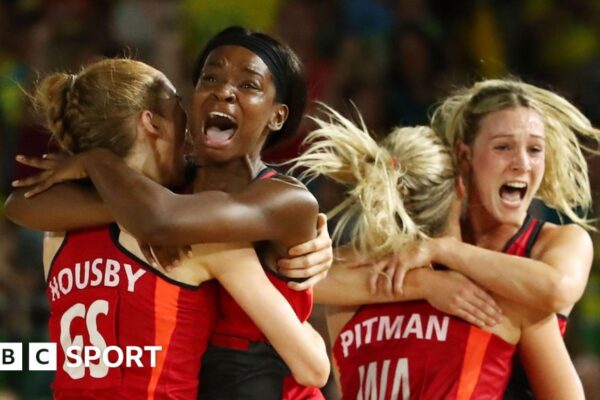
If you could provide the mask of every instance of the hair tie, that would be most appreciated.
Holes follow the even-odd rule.
[[[396,157],[391,157],[391,164],[394,169],[396,169],[398,166],[398,161]]]

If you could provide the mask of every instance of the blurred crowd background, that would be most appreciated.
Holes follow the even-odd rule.
[[[32,172],[15,164],[14,154],[43,154],[48,148],[49,137],[39,126],[25,95],[39,77],[56,70],[75,72],[83,65],[103,57],[128,55],[151,64],[167,74],[187,100],[193,89],[191,71],[197,54],[210,36],[232,23],[270,32],[290,44],[304,62],[312,100],[321,100],[346,114],[352,113],[352,100],[375,135],[384,135],[393,125],[426,124],[431,106],[451,90],[479,79],[511,75],[560,93],[575,104],[598,126],[600,122],[600,0],[471,0],[455,1],[433,0],[23,0],[0,0],[0,205],[8,194],[12,180]],[[47,341],[46,324],[48,315],[41,261],[42,234],[15,226],[3,218],[0,206],[0,342],[24,342]],[[566,341],[591,399],[600,397],[600,273],[595,264],[586,293],[573,312]],[[51,373],[25,372],[0,372],[0,399],[50,399]],[[340,200],[341,190],[327,182],[318,182],[311,187],[325,211]],[[302,135],[270,152],[268,160],[281,161],[298,153]],[[595,204],[600,204],[600,160],[589,160]],[[537,211],[553,218],[553,214],[539,205]],[[597,248],[600,244],[597,235],[593,236]],[[302,130],[310,129],[307,121]]]

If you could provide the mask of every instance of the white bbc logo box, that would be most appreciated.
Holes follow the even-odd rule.
[[[18,371],[22,370],[22,361],[23,356],[22,343],[0,343],[0,371]]]
[[[34,371],[52,371],[56,370],[57,358],[57,348],[56,343],[29,343],[29,370]]]
[[[56,370],[56,365],[57,349],[55,343],[28,343],[28,369],[32,371],[49,371]],[[23,343],[0,343],[0,371],[19,371],[23,370]]]

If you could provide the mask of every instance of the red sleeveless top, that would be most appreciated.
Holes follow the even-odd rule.
[[[51,312],[49,326],[51,340],[57,344],[57,370],[53,386],[56,399],[196,399],[201,358],[214,325],[216,308],[214,284],[209,282],[198,286],[183,284],[166,277],[121,246],[118,241],[119,227],[112,225],[69,232],[51,264],[47,280],[47,292]],[[87,365],[72,366],[78,362],[77,353],[72,346],[88,347],[91,352],[102,351],[109,363],[93,360]]]
[[[518,231],[505,245],[502,251],[507,254],[530,258],[531,258],[531,251],[545,222],[539,220],[528,214],[523,224]],[[561,335],[565,335],[568,322],[568,317],[561,314],[557,314],[558,322]]]
[[[511,360],[516,347],[497,336],[437,310],[424,301],[406,302],[363,306],[344,327],[333,345],[333,355],[340,373],[340,381],[344,399],[467,399],[496,398],[505,388],[511,369]]]
[[[218,315],[215,330],[210,343],[218,347],[247,351],[251,342],[263,342],[268,343],[267,339],[250,318],[222,286],[218,285]],[[301,323],[307,321],[312,312],[313,300],[312,290],[296,291],[289,288],[287,278],[265,267],[265,272],[269,280],[286,299],[292,307]],[[325,399],[317,388],[309,388],[299,385],[290,374],[284,379],[282,399]],[[275,170],[267,168],[258,175],[256,179],[270,179],[278,174]]]

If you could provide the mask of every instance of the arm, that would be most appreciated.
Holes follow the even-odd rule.
[[[284,182],[272,180],[255,182],[238,195],[215,191],[206,191],[188,195],[178,195],[127,167],[123,160],[106,150],[99,149],[86,153],[83,159],[84,167],[102,198],[114,212],[117,221],[135,236],[144,241],[159,245],[178,245],[190,243],[230,241],[255,241],[270,240],[292,245],[314,238],[318,206],[315,199],[306,189]]]
[[[449,238],[432,239],[428,244],[433,260],[465,275],[495,293],[531,307],[550,312],[558,312],[573,305],[582,296],[589,276],[593,255],[593,248],[590,236],[581,228],[575,225],[566,225],[551,228],[537,250],[534,246],[534,259],[519,257],[477,247]]]
[[[32,186],[24,196],[28,197],[42,192],[56,184],[68,180],[90,178],[102,199],[114,214],[116,221],[141,241],[164,246],[196,243],[261,241],[266,240],[288,247],[314,238],[318,207],[316,200],[303,186],[277,179],[261,180],[251,183],[240,193],[231,194],[219,191],[205,191],[189,195],[178,195],[127,166],[125,162],[107,149],[94,149],[71,157],[58,163],[45,160],[20,156],[21,163],[45,170],[38,175],[13,182],[14,186]]]
[[[26,189],[22,188],[14,190],[5,202],[5,214],[7,218],[19,225],[32,229],[47,231],[64,231],[113,222],[115,218],[94,190],[71,183],[63,183],[53,187],[42,193],[32,198],[24,198]]]
[[[371,267],[348,268],[336,262],[329,272],[328,276],[317,284],[314,289],[315,302],[331,305],[346,306],[356,306],[366,304],[384,303],[424,299],[437,309],[448,314],[454,315],[478,326],[495,326],[501,319],[501,311],[492,297],[478,286],[460,274],[452,271],[436,271],[426,268],[420,268],[409,271],[404,281],[404,289],[402,293],[391,291],[391,279],[380,273],[378,277],[378,289],[374,292],[370,283],[375,272]],[[382,284],[388,287],[381,288]]]
[[[584,393],[582,385],[573,365],[558,329],[558,323],[554,314],[553,314],[523,328],[519,345],[520,356],[536,398],[543,399],[584,399]]]
[[[296,380],[302,385],[321,387],[327,382],[330,369],[324,341],[308,323],[301,323],[288,302],[276,288],[269,281],[265,274],[253,248],[249,246],[234,249],[235,244],[230,244],[231,249],[224,254],[215,253],[211,256],[204,256],[204,264],[212,276],[217,279],[254,322],[265,335],[290,369]],[[235,263],[230,262],[235,259]]]

